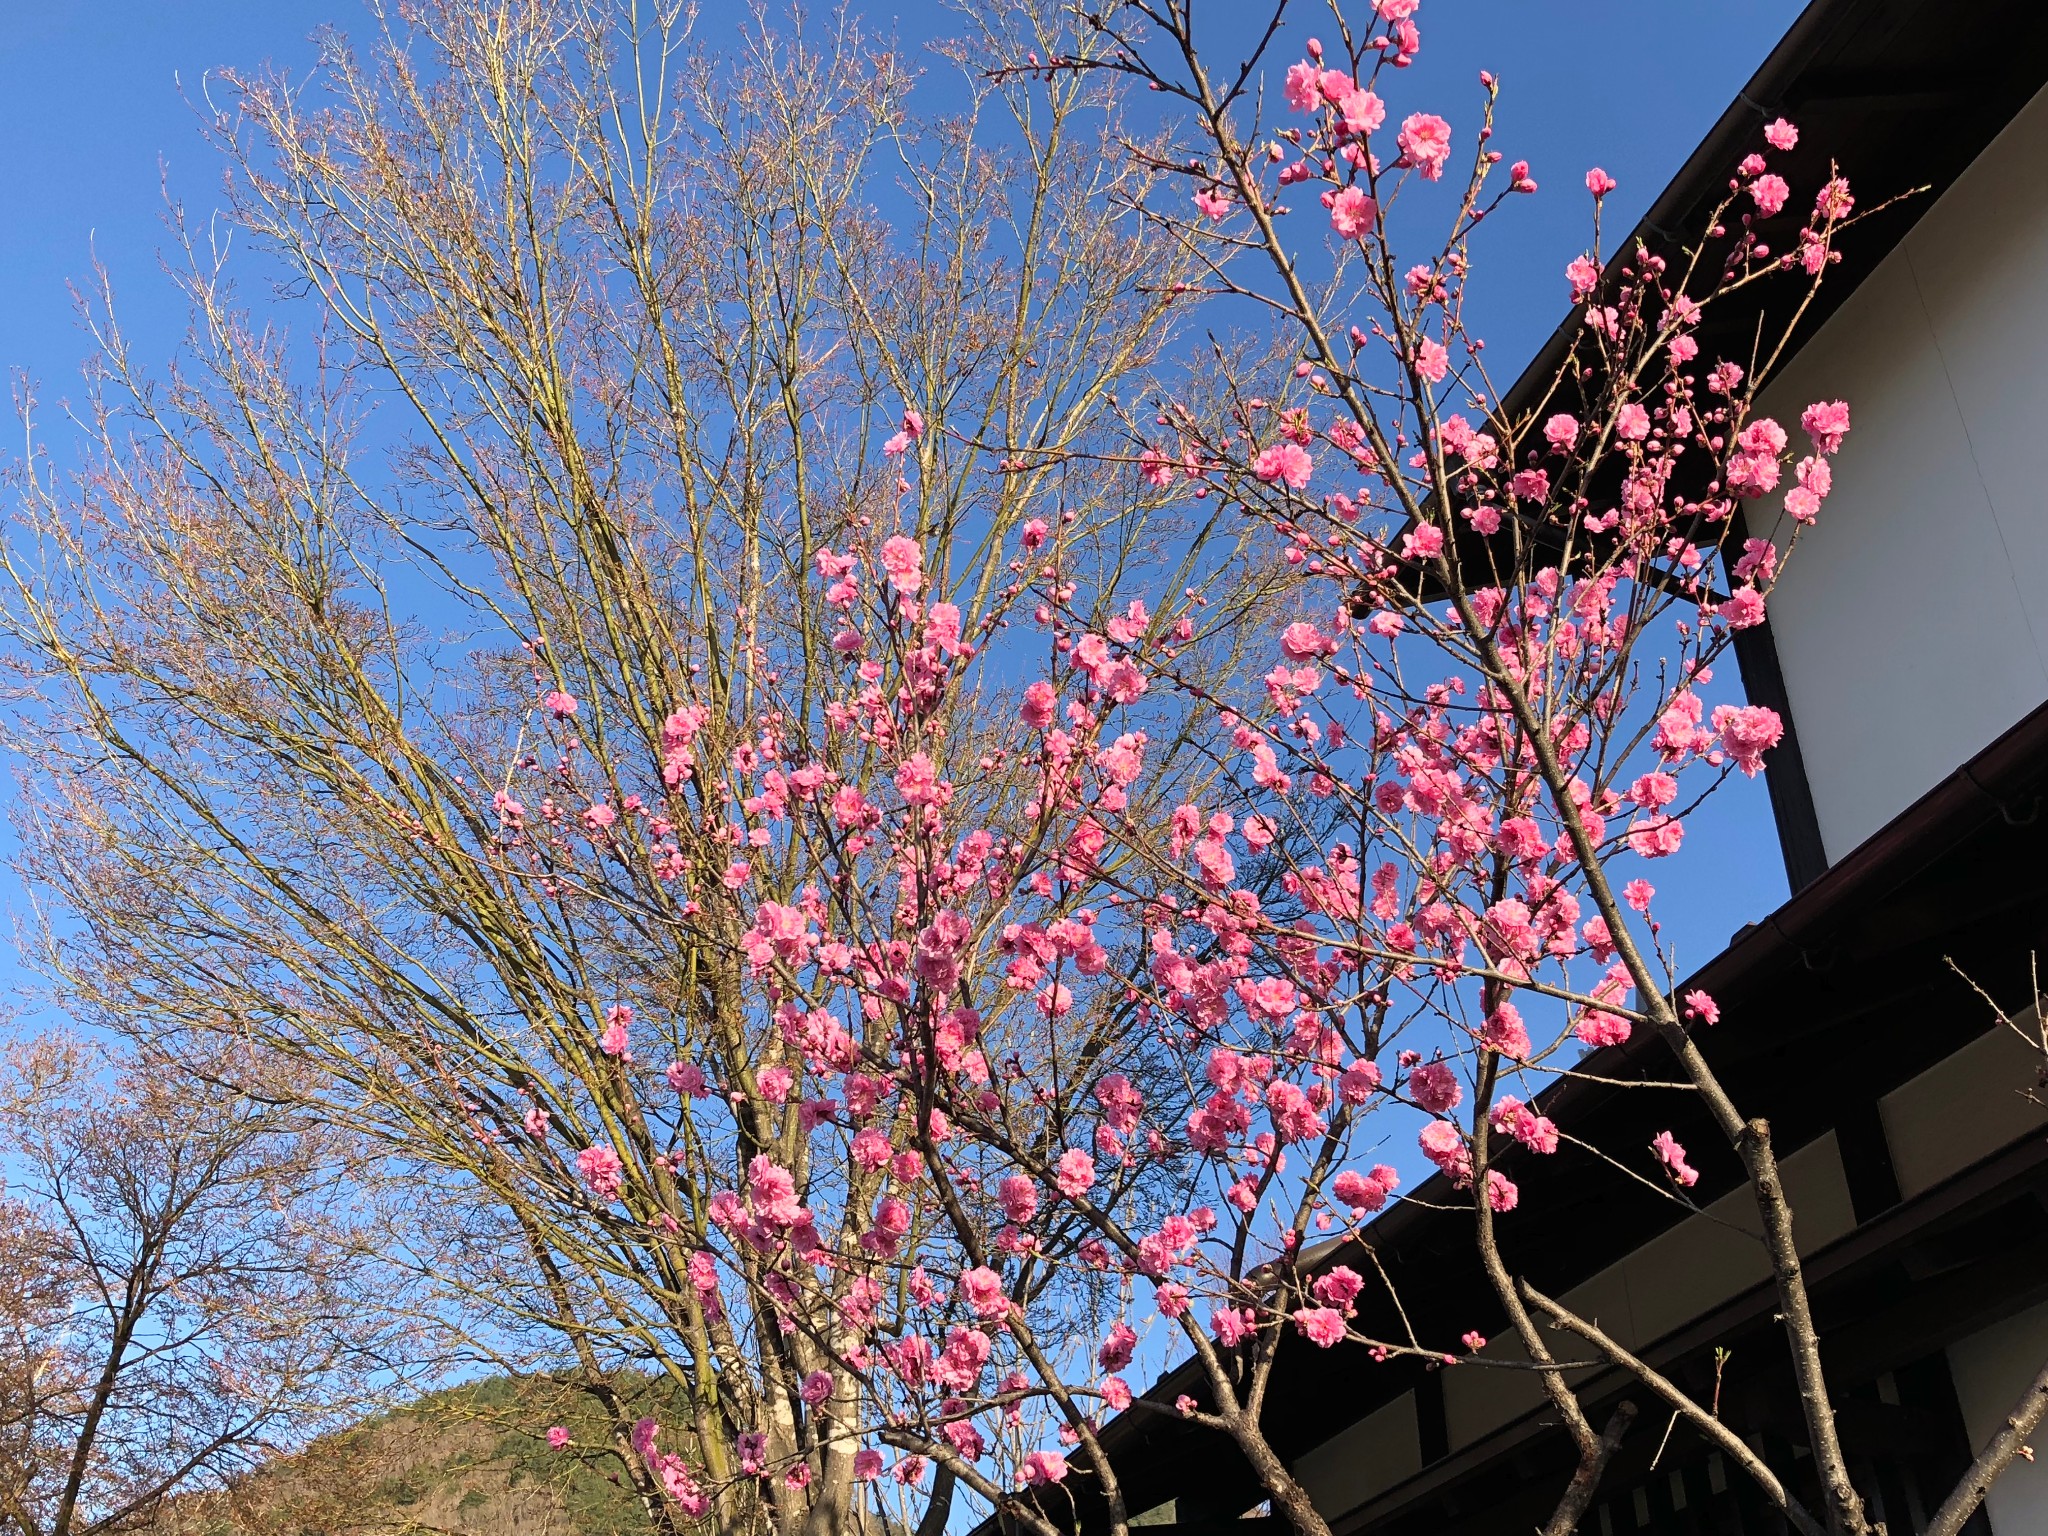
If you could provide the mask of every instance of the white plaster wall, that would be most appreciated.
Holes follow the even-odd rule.
[[[1824,326],[1765,393],[1765,409],[1793,431],[1804,403],[1837,398],[1849,401],[1853,425],[1818,525],[1806,532],[1770,604],[1771,623],[1829,860],[1840,859],[2048,696],[2048,195],[2048,91],[2035,98]]]
[[[1996,1433],[2030,1381],[2048,1359],[2048,1305],[2036,1307],[1953,1344],[1947,1352],[1973,1451],[1981,1449]],[[2037,1438],[2034,1462],[2016,1459],[1990,1488],[1985,1507],[1995,1536],[2035,1536],[2048,1531],[2048,1449],[2048,1444]]]

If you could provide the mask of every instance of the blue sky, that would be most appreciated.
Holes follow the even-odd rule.
[[[323,22],[366,33],[362,0],[41,0],[12,14],[0,42],[0,105],[8,148],[0,164],[0,365],[36,380],[46,409],[76,390],[77,365],[87,350],[66,285],[87,276],[95,256],[109,267],[139,356],[155,362],[176,346],[183,319],[158,265],[164,188],[200,217],[218,202],[221,170],[197,135],[195,115],[208,69],[273,63],[303,76],[315,57],[310,35]],[[1626,228],[1668,180],[1799,11],[1797,0],[1428,0],[1419,16],[1426,44],[1405,108],[1439,92],[1453,120],[1469,124],[1477,70],[1491,68],[1504,82],[1496,145],[1511,159],[1528,158],[1545,192],[1517,202],[1490,238],[1473,311],[1498,379],[1509,378],[1564,314],[1562,267],[1585,241],[1584,170],[1597,162],[1621,182],[1609,201],[1612,227]],[[1760,779],[1724,796],[1696,821],[1684,856],[1665,872],[1667,937],[1677,936],[1687,970],[1712,956],[1736,928],[1779,904],[1785,888]],[[874,25],[912,48],[959,29],[958,15],[931,0],[860,5]],[[714,47],[750,9],[736,0],[704,0],[700,35]],[[1246,0],[1199,0],[1225,34],[1246,15]],[[0,913],[21,912],[24,893],[0,873]],[[13,990],[11,955],[0,954],[0,997]]]

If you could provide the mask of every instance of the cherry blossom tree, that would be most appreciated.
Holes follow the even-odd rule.
[[[1770,124],[1695,244],[1608,254],[1598,237],[1610,177],[1589,172],[1593,238],[1561,285],[1584,325],[1538,402],[1509,413],[1464,317],[1474,230],[1538,186],[1492,147],[1490,76],[1470,105],[1407,99],[1416,0],[1277,61],[1286,5],[1240,72],[1211,73],[1184,5],[1001,8],[957,51],[971,105],[951,119],[916,118],[909,65],[852,30],[757,29],[734,58],[700,58],[679,8],[435,0],[392,12],[373,60],[330,44],[322,106],[280,80],[231,79],[235,219],[320,322],[304,349],[239,311],[211,254],[190,248],[195,346],[175,375],[152,383],[103,306],[93,466],[74,480],[32,465],[7,608],[41,780],[27,864],[77,922],[51,942],[77,1006],[196,1060],[245,1038],[317,1071],[320,1105],[408,1159],[455,1230],[437,1277],[553,1345],[597,1387],[621,1364],[662,1372],[693,1406],[687,1423],[607,1410],[652,1528],[842,1532],[884,1517],[938,1536],[962,1495],[1046,1536],[1085,1479],[1123,1536],[1133,1516],[1098,1434],[1107,1414],[1166,1411],[1225,1433],[1295,1530],[1329,1529],[1261,1427],[1283,1340],[1445,1362],[1485,1341],[1365,1334],[1354,1307],[1369,1277],[1332,1254],[1404,1191],[1374,1147],[1410,1136],[1459,1191],[1500,1312],[1577,1453],[1548,1530],[1575,1529],[1634,1411],[1594,1424],[1566,1374],[1592,1351],[1701,1431],[1802,1531],[1870,1529],[1840,1448],[1769,1127],[1729,1099],[1699,1046],[1717,1004],[1677,989],[1651,880],[1716,786],[1758,772],[1782,722],[1703,692],[1825,504],[1848,404],[1770,421],[1755,400],[1858,207],[1840,178],[1796,189],[1769,168],[1798,130]],[[1509,1267],[1500,1226],[1527,1219],[1513,1167],[1560,1144],[1535,1091],[1639,1031],[1664,1042],[1755,1191],[1824,1500],[1809,1511],[1715,1415]],[[1695,333],[1711,306],[1759,282],[1792,290],[1791,323],[1743,359],[1704,356]],[[1669,1134],[1600,1152],[1686,1205],[1694,1155]],[[1197,1361],[1204,1390],[1169,1405],[1133,1393],[1146,1359]]]
[[[1291,373],[1236,378],[1220,417],[1166,397],[1139,451],[1157,482],[1203,481],[1256,527],[1302,616],[1280,629],[1266,674],[1218,691],[1180,673],[1170,635],[1132,633],[1062,599],[1058,547],[1025,563],[1060,658],[1027,695],[1025,723],[1044,730],[1042,803],[1065,808],[1059,859],[1031,891],[964,917],[943,885],[925,907],[918,959],[941,947],[934,1029],[971,1016],[989,1063],[950,1064],[940,1032],[902,1045],[919,1115],[996,1158],[1005,1225],[991,1235],[957,1196],[962,1160],[930,1171],[965,1257],[969,1309],[1006,1330],[1027,1382],[1054,1397],[1118,1530],[1130,1516],[1093,1431],[1100,1408],[1125,1409],[1135,1324],[1156,1318],[1200,1364],[1206,1391],[1170,1410],[1227,1434],[1294,1529],[1321,1534],[1328,1525],[1265,1436],[1260,1415],[1283,1337],[1456,1362],[1450,1341],[1363,1335],[1350,1322],[1366,1278],[1315,1241],[1382,1210],[1399,1185],[1395,1169],[1358,1158],[1395,1117],[1421,1115],[1418,1148],[1469,1200],[1473,1242],[1502,1314],[1578,1455],[1546,1529],[1575,1529],[1636,1410],[1591,1422],[1552,1337],[1617,1368],[1723,1452],[1800,1531],[1872,1530],[1843,1453],[1770,1128],[1731,1100],[1700,1046],[1720,1012],[1706,993],[1678,994],[1676,962],[1654,919],[1653,863],[1679,853],[1691,812],[1731,774],[1757,775],[1783,724],[1768,707],[1701,701],[1736,632],[1757,625],[1802,529],[1821,516],[1850,407],[1817,400],[1789,427],[1756,411],[1757,397],[1858,213],[1846,180],[1827,177],[1775,251],[1758,230],[1795,196],[1769,157],[1797,145],[1795,124],[1770,122],[1693,244],[1602,252],[1598,214],[1615,181],[1590,170],[1594,242],[1563,274],[1583,329],[1539,397],[1509,412],[1464,319],[1473,231],[1537,182],[1492,147],[1496,80],[1484,73],[1464,149],[1447,118],[1399,101],[1400,73],[1420,47],[1415,0],[1378,0],[1370,36],[1328,13],[1338,48],[1311,38],[1280,84],[1285,117],[1260,121],[1260,57],[1223,79],[1203,65],[1188,6],[1139,2],[1098,22],[1108,56],[1023,66],[1121,73],[1182,105],[1190,139],[1151,164],[1183,180],[1187,211],[1157,202],[1146,213],[1205,260],[1205,287],[1274,317],[1299,351]],[[1561,1132],[1527,1097],[1638,1030],[1657,1036],[1739,1160],[1756,1203],[1822,1502],[1810,1511],[1718,1415],[1509,1267],[1498,1234],[1522,1206],[1510,1162],[1556,1153]],[[1220,770],[1163,828],[1127,806],[1126,668],[1184,701]],[[1032,1344],[1033,1272],[1058,1260],[1035,1224],[1045,1209],[1090,1231],[1076,1258],[1126,1280],[1093,1362],[1051,1365]],[[1742,359],[1703,356],[1696,335],[1710,306],[1760,281],[1794,287],[1777,329]],[[978,935],[994,938],[1003,981],[1048,1021],[1035,1052],[990,1025],[999,988],[961,986],[956,956]],[[1958,1529],[2048,1404],[2046,1369],[1930,1527]],[[1117,1057],[1077,1066],[1051,1043],[1087,990],[1133,1011]],[[1644,1147],[1595,1149],[1686,1207],[1698,1174],[1669,1130]],[[1140,1227],[1111,1204],[1162,1158],[1190,1175],[1188,1207]],[[950,1398],[933,1421],[960,1456],[979,1455],[978,1401]],[[1136,1064],[1166,1058],[1201,1102],[1154,1101],[1134,1085]],[[1450,226],[1441,246],[1395,255],[1402,203]],[[1286,201],[1314,194],[1329,222],[1295,238]],[[814,1007],[839,981],[793,963],[788,982]],[[1021,1480],[1051,1485],[1070,1470],[1058,1454],[1026,1457]],[[1025,1502],[1050,1531],[1057,1499]],[[943,835],[919,857],[943,869]]]

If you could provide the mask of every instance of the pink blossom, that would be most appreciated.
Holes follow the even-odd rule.
[[[1797,128],[1789,121],[1781,117],[1766,126],[1764,133],[1766,140],[1772,147],[1782,151],[1788,151],[1796,147],[1799,136]]]
[[[911,1221],[911,1213],[908,1204],[897,1196],[885,1196],[877,1205],[874,1220],[874,1229],[892,1238],[899,1238],[908,1232]]]
[[[1527,960],[1533,959],[1540,953],[1542,941],[1534,926],[1528,905],[1516,898],[1507,898],[1490,906],[1484,917],[1478,940],[1490,959],[1497,961],[1512,957]]]
[[[1596,1048],[1625,1043],[1632,1034],[1631,1022],[1623,1017],[1600,1009],[1588,1009],[1574,1026],[1574,1035],[1583,1042]]]
[[[1455,1180],[1469,1180],[1472,1173],[1469,1150],[1455,1126],[1446,1120],[1432,1120],[1418,1135],[1418,1146],[1425,1156],[1440,1169]]]
[[[1849,406],[1843,401],[1838,400],[1827,402],[1814,402],[1802,413],[1801,424],[1821,453],[1833,454],[1838,451],[1850,428]]]
[[[1347,94],[1339,104],[1346,130],[1352,134],[1365,135],[1377,131],[1384,122],[1386,114],[1384,104],[1371,89],[1358,89]]]
[[[1772,173],[1756,177],[1749,187],[1750,196],[1761,214],[1765,217],[1774,216],[1782,209],[1790,194],[1790,187],[1784,179]]]
[[[1719,1023],[1721,1011],[1716,1001],[1703,990],[1695,989],[1685,993],[1682,999],[1685,1018],[1702,1021],[1709,1026]]]
[[[871,1482],[879,1478],[883,1470],[884,1460],[882,1452],[872,1448],[864,1448],[857,1451],[854,1458],[854,1478],[856,1482]]]
[[[561,690],[552,690],[545,695],[542,701],[542,706],[554,719],[561,720],[573,717],[577,713],[579,706],[578,700],[573,696]]]
[[[1616,436],[1625,441],[1640,442],[1649,436],[1651,429],[1651,419],[1643,406],[1633,401],[1622,406],[1617,413],[1615,426]]]
[[[1597,199],[1614,190],[1619,183],[1601,168],[1595,167],[1586,172],[1585,183],[1588,191]]]
[[[1519,1191],[1514,1182],[1496,1170],[1488,1170],[1486,1188],[1488,1204],[1495,1213],[1505,1214],[1515,1209],[1519,1201]]]
[[[1816,198],[1815,211],[1817,217],[1830,222],[1837,222],[1846,217],[1853,209],[1855,200],[1851,193],[1848,181],[1837,176],[1826,183]]]
[[[1426,180],[1440,180],[1451,150],[1451,127],[1444,119],[1433,114],[1415,113],[1404,119],[1396,139],[1404,161],[1420,170]]]
[[[1055,1182],[1061,1193],[1071,1200],[1079,1200],[1089,1192],[1095,1181],[1094,1162],[1087,1152],[1078,1148],[1071,1148],[1061,1154],[1055,1166]]]
[[[1372,1093],[1381,1086],[1382,1075],[1377,1065],[1369,1061],[1355,1062],[1340,1075],[1338,1083],[1339,1094],[1344,1103],[1356,1106],[1368,1102]]]
[[[615,1150],[608,1146],[596,1145],[586,1148],[578,1153],[576,1160],[579,1176],[594,1197],[607,1201],[617,1198],[621,1189],[624,1164]]]
[[[1019,1473],[1020,1482],[1027,1486],[1041,1486],[1061,1482],[1067,1476],[1068,1466],[1064,1456],[1058,1452],[1034,1451],[1024,1456]]]
[[[1598,285],[1600,271],[1589,256],[1582,254],[1567,264],[1566,275],[1570,286],[1572,301],[1577,302],[1589,297]]]
[[[736,1448],[741,1471],[748,1475],[759,1476],[764,1471],[767,1452],[767,1436],[760,1432],[749,1432],[739,1435]]]
[[[894,588],[905,595],[915,595],[923,585],[923,551],[915,541],[901,535],[895,535],[886,540],[881,547],[880,560]]]
[[[921,415],[912,407],[904,410],[901,430],[884,444],[884,455],[899,456],[923,436],[924,424]]]
[[[900,764],[895,775],[895,782],[906,803],[912,805],[943,805],[950,797],[950,787],[942,784],[930,759],[922,752],[916,752]]]
[[[1288,625],[1281,635],[1281,649],[1288,658],[1295,661],[1313,661],[1338,649],[1338,641],[1326,636],[1313,624],[1296,622]]]
[[[1339,236],[1348,240],[1361,238],[1371,231],[1377,212],[1376,201],[1359,187],[1351,186],[1337,192],[1330,206],[1332,228]]]
[[[1327,1128],[1325,1123],[1314,1111],[1304,1090],[1295,1083],[1282,1080],[1269,1083],[1265,1096],[1266,1104],[1280,1141],[1290,1143],[1320,1138]]]
[[[1377,1177],[1378,1168],[1370,1175],[1347,1169],[1338,1174],[1331,1187],[1332,1195],[1355,1212],[1373,1213],[1384,1207],[1391,1188]]]
[[[1020,1225],[1029,1222],[1038,1210],[1040,1197],[1037,1184],[1028,1177],[1020,1174],[1007,1176],[1000,1181],[997,1192],[1007,1220]]]
[[[808,1405],[815,1407],[829,1401],[833,1391],[833,1379],[830,1373],[824,1370],[815,1370],[805,1377],[800,1389],[800,1398]]]
[[[1044,730],[1054,719],[1057,696],[1051,684],[1043,679],[1030,685],[1025,691],[1023,704],[1020,710],[1020,718],[1025,725],[1034,729]]]
[[[1279,769],[1276,755],[1270,743],[1260,740],[1252,745],[1254,783],[1260,787],[1284,794],[1291,787],[1291,777]]]
[[[1211,1329],[1218,1342],[1226,1348],[1234,1348],[1252,1333],[1256,1325],[1256,1317],[1250,1308],[1221,1307],[1211,1313]]]
[[[1731,631],[1755,627],[1763,623],[1766,616],[1765,598],[1752,585],[1739,588],[1717,607],[1716,613]]]
[[[550,1448],[558,1450],[565,1448],[571,1443],[571,1435],[566,1427],[558,1425],[550,1427],[547,1433],[547,1442]]]
[[[1491,1119],[1495,1130],[1511,1136],[1516,1142],[1542,1155],[1554,1154],[1559,1144],[1559,1134],[1554,1122],[1511,1097],[1504,1097],[1492,1108]]]
[[[1737,578],[1746,580],[1759,577],[1767,583],[1775,576],[1779,555],[1774,545],[1765,539],[1751,538],[1744,541],[1744,552],[1734,565],[1734,573]]]
[[[1647,881],[1639,878],[1630,880],[1623,888],[1622,894],[1627,905],[1639,913],[1646,913],[1655,893],[1654,887]]]
[[[1129,1134],[1137,1129],[1139,1117],[1144,1105],[1144,1095],[1122,1074],[1108,1074],[1096,1086],[1095,1095],[1103,1109],[1105,1122],[1114,1130],[1122,1134]]]
[[[665,1077],[672,1090],[687,1097],[700,1097],[706,1092],[706,1080],[702,1069],[693,1063],[678,1061],[672,1063],[665,1069]]]
[[[1762,754],[1779,743],[1783,735],[1783,724],[1776,712],[1765,706],[1738,707],[1724,704],[1715,707],[1712,717],[1712,724],[1727,752],[1746,775],[1753,778],[1762,767]]]
[[[1231,204],[1230,199],[1220,187],[1209,187],[1195,192],[1192,197],[1198,211],[1214,222],[1219,222],[1228,214]]]
[[[1646,859],[1667,857],[1677,852],[1682,843],[1684,834],[1683,822],[1674,817],[1652,816],[1631,826],[1627,834],[1628,846],[1639,856]]]
[[[1290,442],[1283,442],[1264,449],[1253,462],[1252,471],[1258,479],[1268,482],[1281,481],[1291,488],[1300,489],[1306,486],[1312,473],[1312,461],[1308,453],[1298,445]]]
[[[1487,1338],[1476,1330],[1469,1330],[1461,1336],[1460,1340],[1470,1352],[1476,1353],[1484,1349],[1487,1343]]]
[[[1440,555],[1444,547],[1444,534],[1441,528],[1433,524],[1424,523],[1412,528],[1404,537],[1400,553],[1404,560],[1424,560],[1433,559]]]
[[[1544,422],[1543,435],[1552,448],[1561,452],[1568,450],[1576,440],[1580,424],[1572,415],[1557,412]]]
[[[1301,1335],[1320,1347],[1329,1348],[1342,1341],[1346,1331],[1344,1317],[1341,1311],[1326,1306],[1296,1309],[1292,1319],[1295,1327]]]
[[[1126,1367],[1133,1357],[1137,1341],[1137,1334],[1126,1322],[1118,1321],[1111,1329],[1097,1351],[1097,1361],[1105,1371],[1117,1371]]]
[[[1625,798],[1642,809],[1654,811],[1670,804],[1676,799],[1679,787],[1676,779],[1669,774],[1655,771],[1640,775],[1631,785]]]
[[[1034,1001],[1039,1010],[1049,1018],[1059,1018],[1070,1012],[1073,1006],[1073,993],[1065,983],[1049,982],[1034,995]]]
[[[643,1416],[636,1421],[630,1433],[630,1441],[636,1454],[645,1460],[655,1456],[660,1427],[658,1421],[650,1416]]]
[[[857,1166],[873,1171],[887,1165],[895,1156],[895,1149],[886,1135],[879,1129],[868,1127],[859,1131],[852,1140],[849,1150]]]
[[[1337,1265],[1318,1276],[1310,1287],[1317,1300],[1327,1306],[1348,1310],[1352,1307],[1363,1286],[1363,1277],[1346,1265]]]
[[[1513,1060],[1526,1061],[1532,1053],[1532,1042],[1519,1012],[1511,1002],[1502,1001],[1484,1020],[1479,1038],[1483,1045]]]
[[[978,1318],[991,1319],[1005,1317],[1010,1309],[1010,1302],[1001,1278],[995,1271],[983,1266],[964,1271],[959,1278],[959,1294]]]
[[[1324,103],[1321,81],[1322,71],[1318,65],[1309,61],[1302,61],[1290,66],[1286,72],[1283,83],[1283,97],[1293,111],[1305,113],[1318,110]]]
[[[753,1212],[761,1219],[780,1227],[795,1226],[808,1217],[797,1196],[794,1174],[763,1153],[752,1158],[748,1165],[748,1180]]]
[[[1462,1086],[1449,1063],[1437,1061],[1415,1067],[1409,1075],[1409,1093],[1421,1109],[1433,1114],[1443,1114],[1456,1107],[1462,1098]]]
[[[1676,1141],[1671,1132],[1663,1130],[1651,1142],[1652,1154],[1667,1168],[1675,1182],[1684,1187],[1690,1187],[1697,1183],[1698,1172],[1688,1165],[1684,1148]]]
[[[1758,453],[1738,453],[1729,459],[1726,478],[1729,489],[1739,496],[1752,499],[1768,494],[1778,484],[1780,477],[1780,464],[1774,456]]]
[[[1238,995],[1250,1013],[1276,1022],[1287,1017],[1296,1007],[1298,997],[1294,985],[1283,977],[1266,977],[1254,982],[1246,981],[1238,983]]]
[[[1448,351],[1435,339],[1424,337],[1418,345],[1414,360],[1415,369],[1418,374],[1432,384],[1441,383],[1447,374],[1449,365]]]

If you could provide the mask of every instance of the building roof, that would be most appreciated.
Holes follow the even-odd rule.
[[[2048,785],[2048,707],[2041,708],[1973,758],[1858,850],[1799,889],[1775,914],[1743,931],[1690,981],[1721,1002],[1724,1021],[1702,1039],[1736,1101],[1771,1117],[1781,1152],[1835,1130],[1859,1223],[1899,1204],[1874,1100],[1988,1026],[1949,961],[2000,997],[2025,991],[2027,956],[2048,940],[2048,826],[2039,813]],[[1840,262],[1794,334],[1797,349],[2048,80],[2048,7],[2039,0],[1813,0],[1638,225],[1635,235],[1656,250],[1695,238],[1765,122],[1783,114],[1801,127],[1800,147],[1773,163],[1797,187],[1818,186],[1834,161],[1865,207],[1924,188],[1849,233]],[[1571,1150],[1511,1165],[1531,1219],[1503,1225],[1504,1257],[1555,1295],[1637,1248],[1673,1220],[1669,1204],[1635,1199],[1616,1170]],[[1422,1336],[1450,1336],[1495,1310],[1458,1211],[1435,1208],[1460,1200],[1439,1178],[1374,1222],[1364,1234]],[[1231,1514],[1264,1497],[1235,1451],[1217,1434],[1143,1407],[1118,1416],[1102,1432],[1133,1512],[1172,1499]],[[1410,1364],[1373,1365],[1353,1346],[1321,1351],[1291,1339],[1283,1347],[1265,1423],[1281,1456],[1295,1458],[1403,1392],[1440,1392],[1440,1376]],[[1668,1127],[1698,1153],[1706,1199],[1740,1181],[1734,1157],[1685,1102],[1580,1078],[1553,1087],[1541,1107],[1567,1131],[1602,1145],[1633,1145]],[[1795,285],[1763,283],[1710,310],[1700,336],[1707,355],[1746,353],[1742,340],[1785,316]],[[1581,323],[1574,312],[1538,353],[1502,402],[1510,419],[1533,410]],[[1670,1076],[1674,1065],[1652,1035],[1586,1057],[1587,1074],[1616,1079]],[[1414,1504],[1503,1437],[1533,1431],[1511,1427],[1455,1457],[1425,1443],[1426,1472],[1386,1498]],[[1105,1513],[1084,1479],[1069,1480],[1053,1518],[1099,1528]],[[1170,1372],[1144,1395],[1155,1404],[1203,1389],[1192,1361]],[[1371,1292],[1361,1300],[1361,1327],[1398,1337],[1397,1319],[1374,1317]],[[1377,1505],[1342,1521],[1351,1530],[1378,1517]],[[1828,1100],[1802,1090],[1825,1080]],[[1803,207],[1780,218],[1793,231]]]

